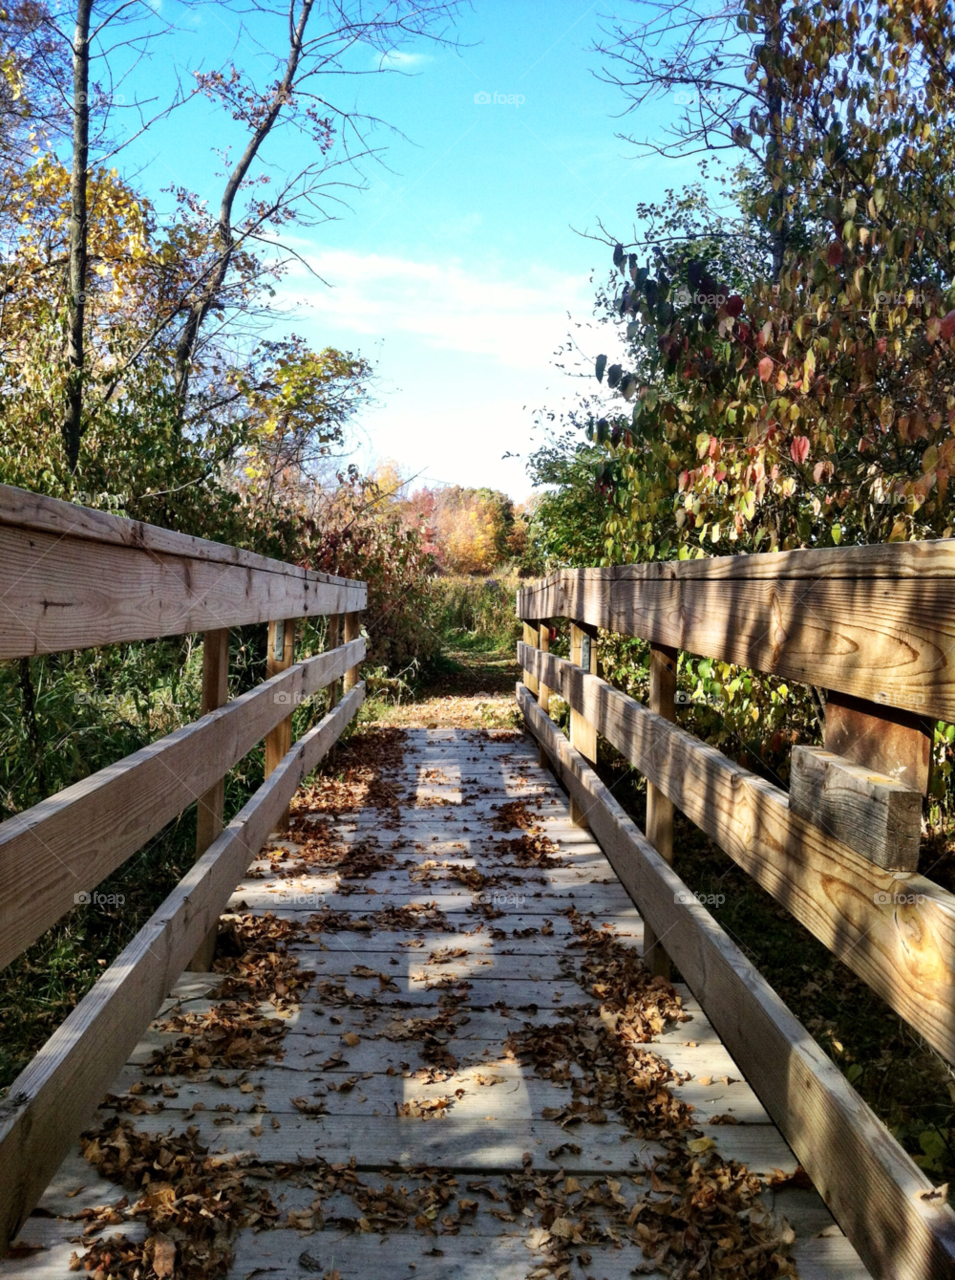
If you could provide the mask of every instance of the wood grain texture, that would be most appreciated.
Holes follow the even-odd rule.
[[[276,639],[277,622],[270,622],[268,630],[267,669],[267,678],[271,678],[289,669],[294,664],[294,652],[296,619],[287,619],[281,629],[281,657],[277,656]],[[290,709],[286,717],[271,728],[265,738],[265,778],[269,776],[285,756],[290,748],[292,739],[292,713]]]
[[[949,542],[712,558],[707,560],[562,571],[518,592],[518,615],[524,617],[559,616],[775,674],[951,722],[955,720],[955,549]]]
[[[762,1102],[787,1139],[853,1245],[875,1277],[914,1280],[955,1275],[955,1214],[948,1208],[930,1206],[921,1197],[932,1192],[932,1185],[756,970],[638,830],[587,763],[519,685],[518,698],[531,732],[545,745],[564,784],[590,810],[592,830],[646,920],[667,943],[671,955]]]
[[[840,756],[821,748],[797,745],[792,750],[789,801],[791,811],[815,825],[885,870],[916,871],[918,866],[921,825],[921,794],[888,776],[849,762]]]
[[[4,1253],[107,1088],[200,942],[215,924],[236,883],[260,849],[301,781],[309,774],[356,713],[365,695],[361,684],[300,741],[200,859],[13,1084],[7,1098],[0,1106],[0,1255]]]
[[[338,677],[364,648],[363,640],[307,660],[208,715],[62,791],[0,825],[0,966],[7,964],[74,905],[75,895],[92,889],[177,813],[208,791],[214,782],[243,757],[296,702]]]
[[[928,794],[931,779],[932,745],[934,729],[932,722],[910,711],[884,706],[835,691],[829,691],[826,702],[824,744],[827,750],[854,763],[886,775],[924,795]]]
[[[539,639],[539,632],[537,626],[528,622],[523,622],[523,643],[531,647],[537,647]],[[524,671],[523,676],[526,685],[536,697],[539,693],[539,684],[537,678],[530,672]]]
[[[344,640],[347,645],[359,639],[361,633],[360,624],[360,617],[357,611],[345,612],[344,621]],[[356,663],[344,673],[343,689],[346,694],[357,685],[359,674],[359,665]]]
[[[675,701],[678,652],[671,647],[652,645],[650,655],[649,692],[649,705],[652,711],[669,721],[675,720]],[[674,810],[672,802],[660,788],[651,782],[647,785],[646,838],[669,865],[673,863],[673,828]],[[666,952],[650,929],[646,936],[645,951],[647,963],[654,975],[670,978],[670,965]]]
[[[201,716],[206,715],[226,704],[228,700],[229,632],[227,628],[205,633],[203,641]],[[200,857],[223,830],[225,779],[224,773],[197,801],[196,827],[196,857]],[[211,969],[216,940],[215,931],[210,931],[190,963],[191,968],[200,971]]]
[[[0,485],[0,526],[15,526],[26,530],[95,543],[254,569],[302,579],[315,583],[364,585],[333,575],[308,569],[234,546],[180,533],[141,521],[136,521],[7,485]]]
[[[604,736],[766,890],[864,980],[945,1057],[955,1062],[955,897],[921,875],[886,872],[790,810],[787,794],[598,678],[586,677],[569,663],[549,654],[530,659],[546,665],[548,683],[587,712]]]
[[[364,584],[344,579],[329,580],[106,542],[92,543],[81,538],[0,524],[0,594],[5,606],[0,612],[0,660],[261,622],[278,617],[312,616],[365,607],[368,592]]]
[[[597,761],[597,729],[578,709],[571,707],[569,728],[570,740],[576,749],[588,760]],[[596,672],[596,646],[590,633],[572,623],[570,637],[571,662],[580,670],[583,656],[583,645],[585,637],[591,638],[589,671]],[[585,812],[572,797],[570,809],[572,822],[582,827],[586,827],[587,823]]]

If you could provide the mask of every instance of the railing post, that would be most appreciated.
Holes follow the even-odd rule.
[[[201,716],[226,704],[228,695],[229,628],[206,631],[203,638],[203,657],[201,703]],[[222,777],[197,800],[196,858],[200,858],[223,830],[225,777]],[[212,968],[218,929],[214,927],[198,949],[189,966],[194,972],[209,972]]]
[[[571,625],[571,662],[578,666],[585,666],[590,674],[597,674],[597,659],[596,628],[583,627],[575,623]],[[570,708],[570,744],[592,763],[597,763],[597,729],[580,713]],[[571,821],[579,826],[587,826],[585,812],[572,797],[570,809]],[[585,649],[590,655],[585,664]]]
[[[549,715],[549,706],[551,694],[551,690],[541,679],[539,683],[538,698],[538,705],[545,714]],[[550,629],[549,624],[542,622],[539,626],[539,648],[544,653],[549,652],[550,636]],[[549,766],[549,759],[542,745],[539,745],[539,764],[545,768]]]
[[[523,642],[530,647],[538,648],[538,628],[533,622],[523,621]],[[524,668],[522,675],[523,683],[536,697],[539,693],[539,683],[537,677]]]
[[[289,668],[294,662],[295,619],[270,621],[268,632],[267,679]],[[268,778],[292,747],[292,711],[289,715],[273,728],[265,737],[265,777]],[[279,829],[285,827],[289,821],[290,811],[287,807],[278,825]]]
[[[344,615],[344,640],[346,644],[360,637],[360,612],[349,612]],[[345,672],[343,683],[343,689],[346,694],[357,685],[359,678],[359,665],[357,664]]]
[[[341,614],[329,615],[326,648],[329,652],[339,647],[341,632]],[[327,688],[327,711],[331,711],[340,701],[341,693],[341,679],[336,679]]]
[[[667,721],[675,721],[676,676],[678,659],[677,650],[669,646],[650,644],[650,659],[649,707]],[[646,837],[668,864],[673,863],[673,804],[658,787],[647,781]],[[654,976],[670,977],[670,963],[669,958],[648,923],[644,920],[644,962]]]

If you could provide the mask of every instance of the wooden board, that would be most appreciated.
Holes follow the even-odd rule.
[[[364,583],[284,572],[111,542],[91,542],[68,533],[53,533],[0,523],[0,594],[5,606],[0,615],[0,660],[263,622],[275,618],[312,616],[365,608],[368,599]]]
[[[365,652],[363,640],[310,658],[215,711],[73,785],[0,824],[0,966],[8,963],[96,886],[170,819],[202,795],[253,747],[298,702],[342,674],[355,655]]]
[[[348,725],[363,701],[365,685],[361,684],[295,745],[284,761],[229,824],[11,1086],[8,1097],[0,1107],[0,1256],[6,1251],[52,1175],[172,985],[218,917],[234,885],[263,843],[296,789]]]
[[[764,888],[922,1034],[946,1058],[955,1062],[955,896],[918,874],[885,871],[789,809],[788,796],[678,726],[670,724],[601,679],[584,677],[570,664],[547,654],[548,683],[583,708],[610,742]]]
[[[826,749],[796,744],[791,753],[789,804],[792,812],[820,828],[880,867],[895,871],[916,872],[919,858],[922,808],[921,793],[870,767],[858,765]]]
[[[548,751],[562,782],[590,809],[592,829],[645,918],[661,939],[768,1111],[779,1126],[848,1237],[874,1275],[910,1280],[955,1274],[955,1213],[926,1202],[934,1187],[848,1083],[843,1075],[619,806],[601,780],[537,706],[521,685],[517,694],[529,728]]]
[[[518,614],[522,617],[562,617],[852,695],[926,716],[955,722],[955,550],[948,540],[935,543],[793,552],[581,570],[564,570],[518,592]]]
[[[9,526],[65,538],[74,538],[93,543],[200,560],[221,565],[242,567],[304,580],[317,584],[348,584],[358,586],[364,584],[255,553],[235,546],[180,533],[141,521],[130,520],[116,515],[7,485],[0,485],[0,526]],[[88,554],[96,556],[91,547]]]

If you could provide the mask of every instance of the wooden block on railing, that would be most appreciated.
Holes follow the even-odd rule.
[[[571,624],[571,661],[575,666],[582,667],[591,674],[597,674],[597,663],[596,628]],[[570,744],[588,760],[595,763],[597,758],[597,729],[582,714],[570,707]],[[570,809],[571,820],[578,826],[587,826],[586,814],[572,797]]]
[[[883,869],[909,871],[917,870],[921,827],[921,794],[888,776],[863,767],[822,748],[796,745],[791,754],[790,809],[845,844]]]
[[[885,775],[927,796],[930,783],[933,731],[933,723],[915,711],[890,706],[831,690],[827,694],[824,741],[825,749],[849,761]]]
[[[203,658],[201,712],[203,716],[225,705],[228,700],[229,628],[205,632],[203,643]],[[223,830],[225,779],[223,775],[211,788],[198,798],[197,813],[196,858],[201,857]],[[211,972],[217,939],[216,927],[206,937],[190,963],[190,969],[200,972]]]
[[[269,678],[289,668],[294,661],[295,619],[270,621],[268,634],[267,674]],[[265,777],[268,778],[281,762],[291,748],[292,742],[292,714],[290,710],[290,714],[271,730],[265,739]],[[287,808],[278,826],[283,827],[287,825],[290,814]]]
[[[671,722],[675,720],[675,704],[678,651],[673,647],[661,645],[650,645],[649,707],[652,711]],[[647,781],[646,837],[670,866],[673,861],[673,832],[674,806],[661,789]],[[644,921],[644,962],[654,975],[670,978],[670,962],[651,927]]]
[[[344,615],[344,639],[346,643],[358,639],[360,635],[360,614],[356,612],[349,612]],[[343,682],[343,689],[346,694],[357,685],[359,676],[359,666],[357,665],[346,671]]]

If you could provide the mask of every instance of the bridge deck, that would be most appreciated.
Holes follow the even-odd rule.
[[[867,1274],[814,1191],[793,1176],[797,1163],[687,989],[677,986],[683,1010],[633,962],[643,943],[640,918],[590,834],[570,823],[567,800],[526,739],[506,733],[419,729],[363,761],[358,746],[343,749],[344,777],[301,792],[294,807],[291,834],[267,847],[233,897],[223,952],[227,974],[185,974],[90,1126],[97,1136],[65,1162],[0,1276],[61,1279],[92,1240],[124,1235],[104,1275],[136,1275],[115,1260],[147,1238],[155,1275],[190,1254],[197,1275],[215,1275],[217,1250],[234,1250],[229,1277],[481,1278],[669,1275],[693,1239],[699,1255],[788,1239],[783,1215],[797,1237],[789,1253],[804,1280],[864,1280]],[[190,1226],[184,1192],[194,1192],[211,1222],[204,1238]],[[740,1161],[764,1181],[754,1200],[752,1188],[726,1161]],[[755,1274],[741,1252],[738,1275]]]

